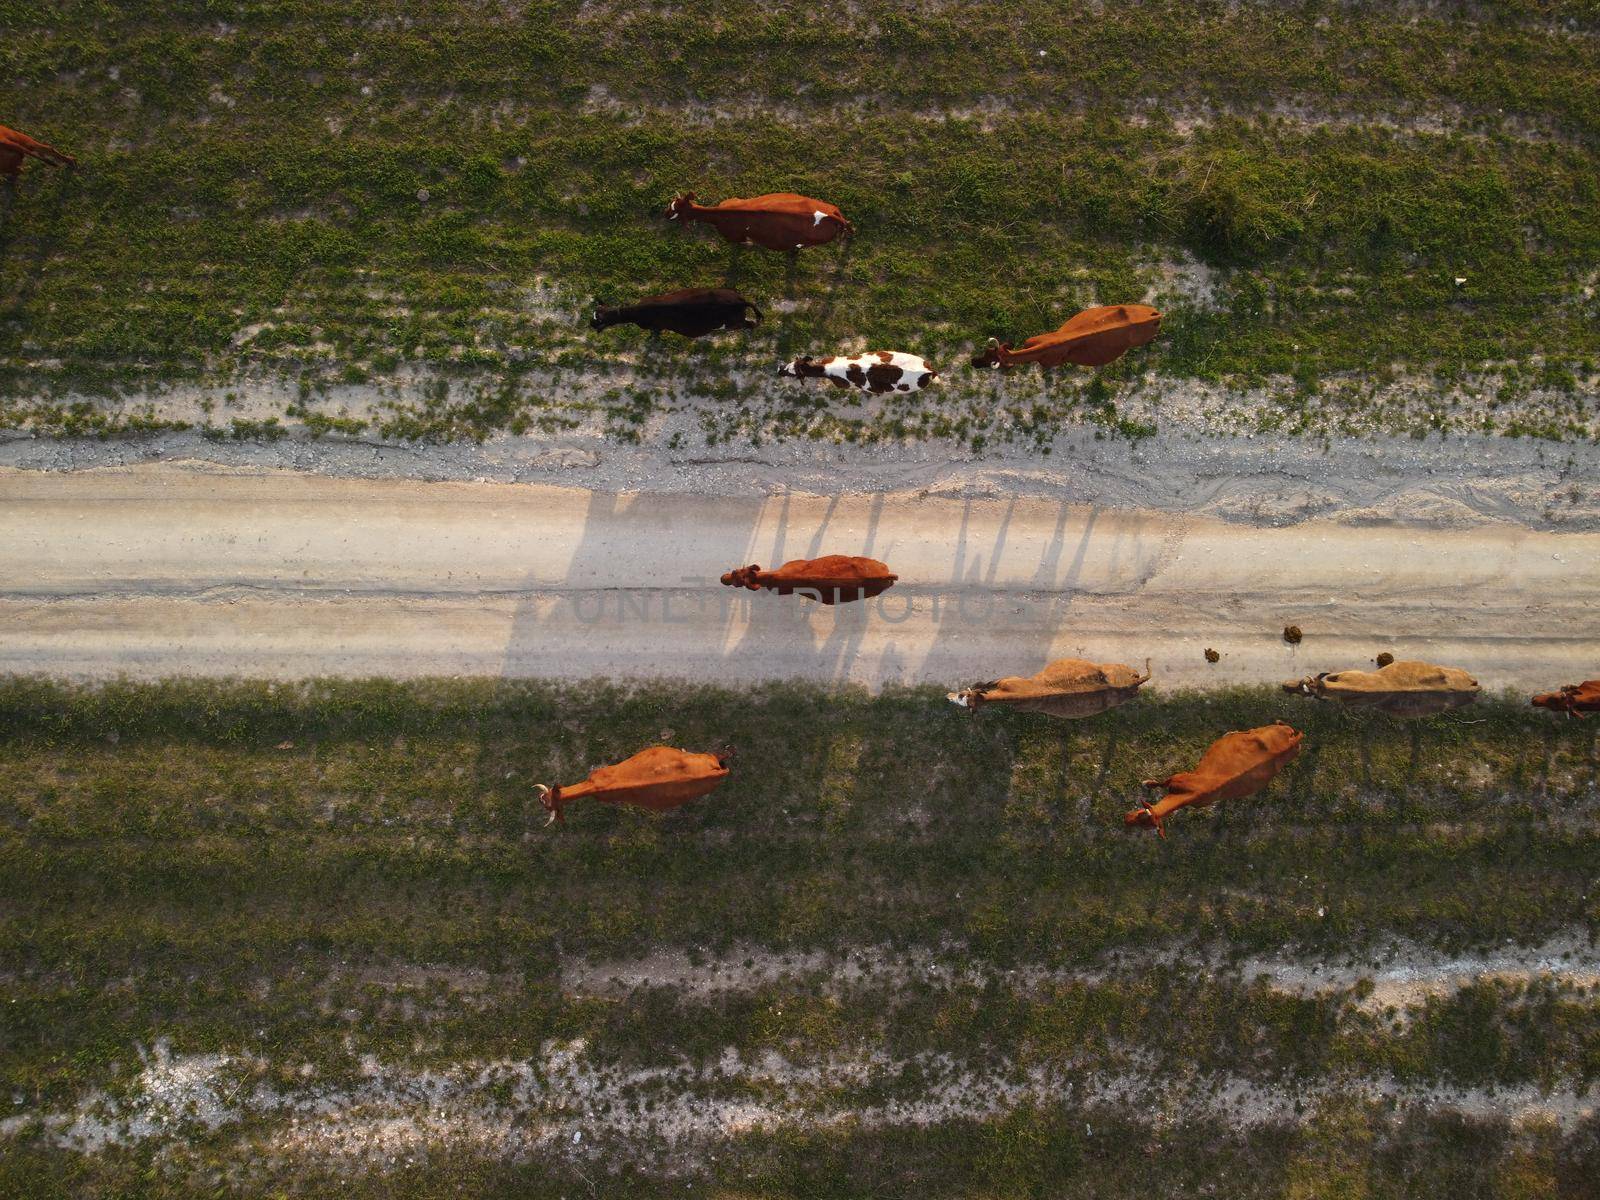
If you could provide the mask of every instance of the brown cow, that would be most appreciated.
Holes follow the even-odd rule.
[[[764,571],[755,564],[733,570],[720,576],[724,585],[756,590],[769,589],[781,595],[800,594],[828,605],[878,596],[898,579],[884,563],[871,558],[836,555],[829,555],[813,560],[791,560],[775,571]]]
[[[605,804],[624,804],[653,811],[673,810],[714,790],[727,777],[732,748],[715,753],[696,753],[655,745],[617,764],[594,769],[583,782],[569,787],[535,785],[542,806],[550,815],[545,825],[564,819],[562,808],[577,799],[590,798]]]
[[[842,234],[854,234],[853,226],[835,205],[792,193],[772,193],[748,199],[730,198],[710,207],[697,204],[694,192],[687,192],[674,198],[666,210],[667,219],[711,224],[729,242],[745,245],[754,244],[768,249],[790,251],[831,242]]]
[[[1094,367],[1102,366],[1114,361],[1131,349],[1151,342],[1159,332],[1162,314],[1150,306],[1129,304],[1091,308],[1077,314],[1054,332],[1029,337],[1018,350],[991,337],[984,351],[970,359],[973,367],[1008,368],[1029,363],[1050,367],[1066,363]]]
[[[1354,670],[1320,674],[1297,681],[1287,681],[1282,685],[1285,691],[1323,699],[1335,700],[1348,707],[1374,708],[1398,717],[1411,718],[1429,716],[1474,702],[1479,692],[1478,682],[1463,670],[1407,660],[1396,660],[1374,671]]]
[[[1563,686],[1558,692],[1535,695],[1530,702],[1533,706],[1566,713],[1570,717],[1581,717],[1588,712],[1600,712],[1600,680],[1590,680],[1579,684]]]
[[[59,167],[70,167],[76,164],[75,158],[16,130],[0,125],[0,175],[14,179],[19,176],[25,157],[33,157]]]
[[[1052,662],[1032,677],[1006,677],[946,695],[953,702],[974,711],[985,705],[1000,704],[1017,711],[1038,712],[1064,718],[1082,718],[1114,708],[1135,698],[1141,685],[1151,678],[1148,658],[1143,676],[1124,664],[1099,664],[1079,659],[1064,659]]]
[[[1125,826],[1152,826],[1165,838],[1164,819],[1174,811],[1188,806],[1207,807],[1224,799],[1240,799],[1254,794],[1267,786],[1283,766],[1298,756],[1303,734],[1281,721],[1268,726],[1225,734],[1211,745],[1193,771],[1179,773],[1162,780],[1143,780],[1144,788],[1166,788],[1168,794],[1154,805],[1148,801],[1124,815]]]

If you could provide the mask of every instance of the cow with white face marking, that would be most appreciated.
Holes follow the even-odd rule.
[[[829,356],[818,359],[802,356],[782,365],[779,370],[780,376],[804,379],[828,379],[835,387],[856,389],[874,394],[915,392],[938,379],[938,374],[920,357],[901,352],[879,350],[852,357]]]

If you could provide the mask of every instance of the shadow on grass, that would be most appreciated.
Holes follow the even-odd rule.
[[[62,225],[70,192],[77,175],[71,167],[51,173],[56,176],[53,185],[39,192],[37,206],[24,205],[22,211],[35,211],[43,217],[43,223],[33,241],[32,253],[21,259],[18,290],[0,317],[9,320],[22,320],[32,300],[46,263],[59,247]],[[17,209],[18,194],[21,190],[15,181],[8,181],[5,187],[5,200],[0,209],[0,265],[11,254],[13,247],[22,241],[21,217]]]

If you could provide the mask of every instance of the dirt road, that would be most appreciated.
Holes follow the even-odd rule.
[[[1383,650],[1466,666],[1489,687],[1548,687],[1600,664],[1600,638],[1586,601],[1600,586],[1600,534],[1539,532],[1500,523],[1453,531],[1303,522],[1288,529],[1256,528],[1178,514],[1107,510],[1040,500],[954,500],[896,492],[846,497],[609,494],[548,486],[355,480],[283,473],[239,474],[190,463],[71,473],[0,472],[0,670],[92,678],[183,673],[274,676],[470,674],[693,677],[728,680],[799,677],[868,684],[965,681],[1034,668],[1065,654],[1131,662],[1152,658],[1158,687],[1211,686],[1363,664]],[[878,600],[837,609],[721,588],[716,577],[731,566],[838,552],[884,558],[902,581]],[[1307,632],[1299,648],[1280,638],[1290,622]],[[1204,662],[1205,647],[1222,652],[1219,665]]]

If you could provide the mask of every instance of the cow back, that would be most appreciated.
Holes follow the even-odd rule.
[[[707,209],[696,210],[695,217],[714,225],[727,240],[736,243],[752,243],[772,250],[791,250],[830,242],[850,228],[850,224],[836,205],[793,193],[773,193],[751,198],[729,198]]]
[[[757,580],[760,586],[788,595],[797,591],[814,592],[823,603],[852,600],[879,595],[896,581],[897,577],[882,561],[858,556],[827,555],[813,560],[791,560],[775,570],[758,573]]]
[[[1133,698],[1142,680],[1132,669],[1120,664],[1104,665],[1077,659],[1063,659],[1052,662],[1032,677],[1007,677],[981,689],[984,703],[1003,703],[1019,711],[1036,712],[1064,718],[1075,718],[1093,715],[1117,706]]]
[[[1090,367],[1104,366],[1119,358],[1129,350],[1151,342],[1159,332],[1161,313],[1145,305],[1116,305],[1092,308],[1076,314],[1054,332],[1029,338],[1020,348],[1011,352],[1012,359],[1037,362],[1046,366],[1068,363]]]
[[[1251,795],[1265,787],[1283,766],[1298,756],[1302,735],[1285,724],[1276,724],[1243,731],[1231,732],[1216,740],[1205,753],[1194,771],[1174,776],[1172,790],[1192,795],[1190,803],[1205,805],[1224,799],[1237,799]]]
[[[659,811],[672,809],[708,793],[717,787],[729,772],[713,754],[688,752],[663,746],[647,748],[618,764],[595,769],[588,778],[592,798],[602,803],[623,804]]]
[[[1420,661],[1400,660],[1374,671],[1354,670],[1332,673],[1319,677],[1315,685],[1316,694],[1353,707],[1371,707],[1402,718],[1429,715],[1472,703],[1480,690],[1477,681],[1463,670],[1438,666]]]

